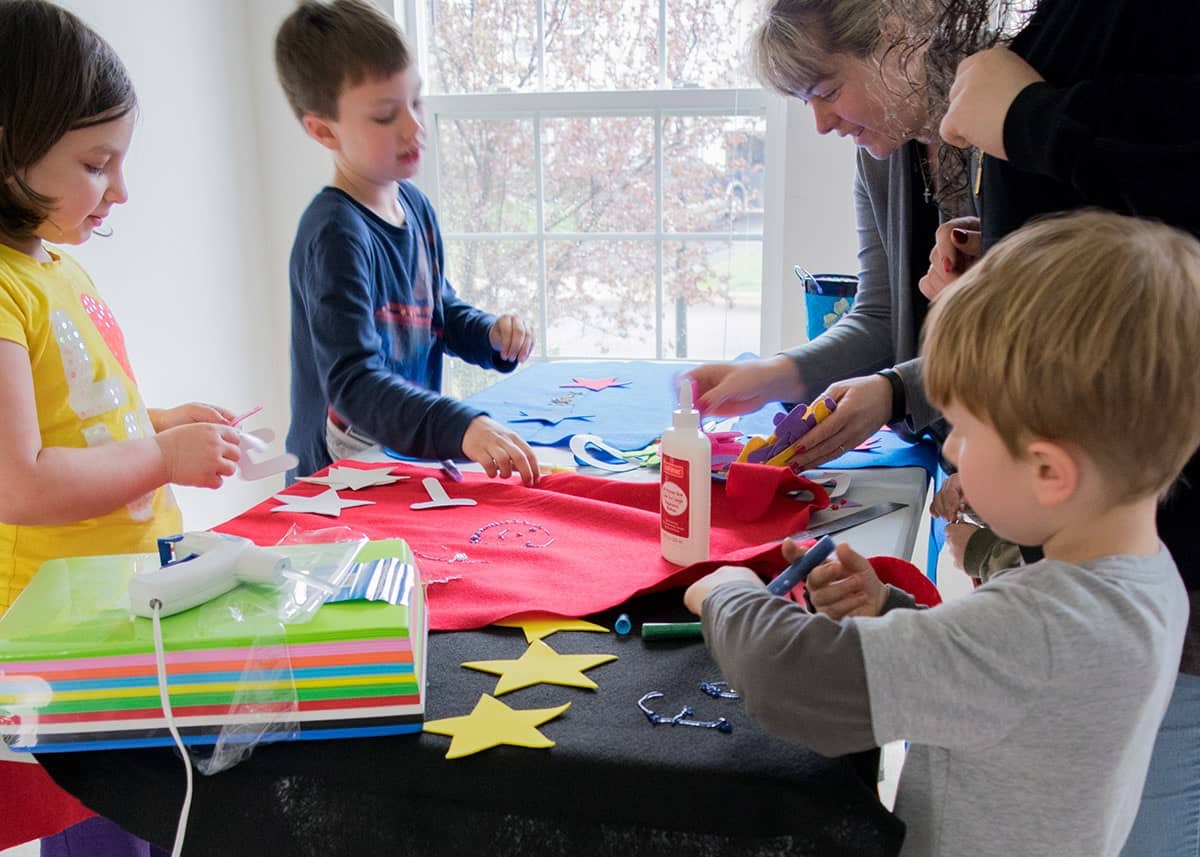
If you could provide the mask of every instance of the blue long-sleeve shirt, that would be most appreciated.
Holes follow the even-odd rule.
[[[443,247],[436,217],[428,200],[412,183],[399,182],[397,195],[405,214],[405,223],[397,228],[339,190],[328,186],[318,193],[303,214],[292,249],[289,269],[292,315],[291,354],[291,421],[286,448],[299,457],[298,474],[307,475],[331,463],[325,440],[325,423],[329,409],[357,431],[406,454],[433,459],[461,457],[462,439],[470,421],[484,412],[441,394],[443,354],[450,353],[476,365],[510,372],[517,364],[501,360],[487,338],[495,317],[461,301],[444,275]]]

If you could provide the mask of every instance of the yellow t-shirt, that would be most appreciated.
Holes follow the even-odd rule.
[[[29,351],[42,447],[93,447],[154,434],[127,360],[122,332],[86,273],[73,259],[54,250],[51,262],[42,263],[0,244],[0,339],[16,342]],[[17,526],[0,523],[0,615],[44,561],[60,557],[155,551],[155,538],[181,531],[181,515],[170,489],[165,486],[103,516],[66,525],[44,526]]]

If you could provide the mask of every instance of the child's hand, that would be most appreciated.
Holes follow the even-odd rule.
[[[493,350],[498,351],[502,359],[506,361],[524,362],[532,352],[535,342],[535,333],[520,318],[512,314],[500,315],[489,332],[489,340]]]
[[[532,450],[522,438],[510,429],[487,416],[478,416],[470,423],[462,441],[462,449],[464,456],[481,465],[490,477],[509,477],[515,471],[520,473],[523,483],[529,485],[536,483],[540,475],[537,460]]]
[[[961,488],[959,475],[955,473],[948,477],[931,502],[930,511],[932,516],[943,519],[952,523],[956,521],[960,512],[964,508],[965,500]]]
[[[175,427],[196,423],[207,423],[226,424],[236,416],[232,412],[215,405],[194,402],[167,409],[148,409],[150,420],[156,432],[162,432]]]
[[[959,569],[965,571],[965,552],[968,541],[980,528],[971,523],[949,523],[945,528],[946,544],[950,552],[955,566]]]
[[[835,619],[851,616],[879,616],[882,612],[887,593],[886,587],[878,578],[868,560],[854,551],[847,544],[839,543],[836,548],[835,556],[815,568],[809,575],[806,582],[808,597],[815,609]],[[784,544],[784,558],[791,562],[804,551],[789,539]]]
[[[239,432],[234,428],[214,423],[194,422],[161,431],[154,438],[163,457],[167,483],[212,488],[220,487],[224,477],[232,475],[240,458]]]
[[[757,574],[748,568],[737,566],[722,566],[689,586],[684,595],[685,606],[695,614],[700,616],[702,606],[705,599],[712,590],[721,584],[738,581],[746,581],[755,583],[766,588],[764,583]]]

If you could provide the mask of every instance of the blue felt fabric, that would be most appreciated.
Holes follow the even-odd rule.
[[[530,444],[565,447],[574,433],[597,434],[612,446],[624,451],[641,449],[657,439],[671,422],[671,412],[678,407],[678,394],[672,383],[680,375],[699,364],[641,361],[564,361],[535,363],[466,398],[467,404],[486,411],[495,419],[508,425]],[[629,385],[596,391],[560,387],[576,378],[599,379],[612,377]],[[591,414],[591,419],[563,419],[555,424],[523,420],[523,411],[560,410],[564,415]],[[570,401],[561,405],[552,400],[568,397]]]
[[[596,360],[584,361],[541,362],[528,367],[467,398],[466,402],[507,424],[531,445],[566,446],[574,433],[596,434],[614,448],[625,451],[640,450],[660,437],[663,429],[670,425],[672,412],[677,406],[677,378],[699,363]],[[849,452],[821,466],[829,468],[895,467],[920,466],[932,475],[937,471],[937,451],[932,443],[909,444],[892,432],[881,431],[874,452]],[[781,405],[773,404],[741,418],[731,427],[745,435],[767,436],[774,430],[773,416],[782,411]],[[596,391],[561,387],[576,378],[595,379],[612,378],[629,384]],[[524,414],[548,411],[557,414],[560,408],[563,415],[590,414],[591,419],[563,419],[554,424],[527,420]],[[569,402],[559,404],[552,400],[574,393]]]

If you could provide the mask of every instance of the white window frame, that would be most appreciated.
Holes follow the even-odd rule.
[[[807,109],[796,99],[786,99],[761,88],[719,89],[663,89],[619,91],[499,93],[462,95],[425,94],[426,122],[435,126],[441,116],[458,118],[533,119],[535,132],[535,173],[537,183],[537,233],[444,233],[445,239],[536,241],[538,247],[540,348],[546,344],[545,248],[547,241],[572,240],[654,239],[656,249],[656,355],[662,359],[663,290],[661,257],[663,241],[702,239],[761,241],[763,258],[759,354],[771,354],[805,340],[804,296],[791,269],[799,261],[811,270],[857,273],[852,188],[853,146],[816,136]],[[639,115],[655,117],[656,153],[656,230],[650,233],[544,233],[542,213],[540,122],[543,117]],[[662,231],[662,176],[661,129],[664,116],[733,115],[766,117],[764,217],[762,234],[667,232]],[[375,0],[402,22],[423,68],[428,41],[419,24],[418,0]],[[436,128],[429,129],[426,162],[414,180],[437,209],[439,201],[439,156]],[[665,0],[660,0],[659,41],[664,43],[666,20]],[[665,52],[660,51],[659,82],[666,81]],[[541,47],[542,0],[536,0],[540,51]],[[544,73],[545,63],[539,61],[539,76]]]

